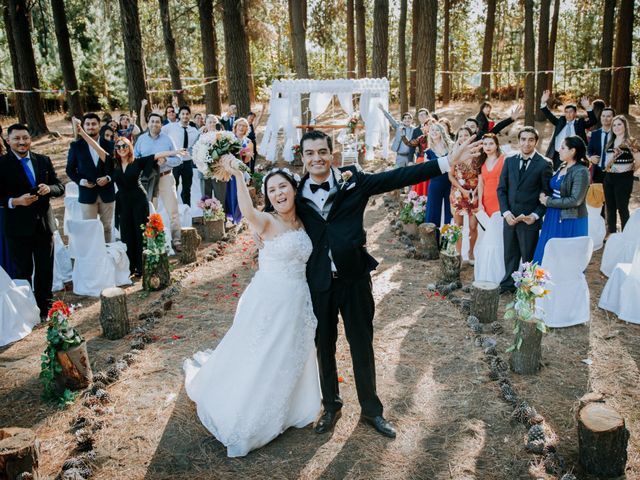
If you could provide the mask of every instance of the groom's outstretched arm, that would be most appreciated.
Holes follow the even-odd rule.
[[[427,161],[423,163],[411,166],[397,168],[393,170],[374,174],[361,174],[358,180],[360,184],[359,187],[365,189],[366,193],[370,196],[398,189],[407,186],[416,184],[446,173],[449,169],[449,164],[446,157],[442,157],[437,161]]]

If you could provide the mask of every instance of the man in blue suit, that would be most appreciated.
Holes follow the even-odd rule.
[[[113,161],[109,157],[104,161],[100,160],[95,150],[89,147],[86,141],[80,138],[71,143],[68,153],[66,172],[70,179],[79,185],[79,198],[83,219],[95,219],[99,216],[104,228],[105,241],[108,243],[112,241],[112,232],[115,202],[115,189],[110,175],[113,170]],[[108,146],[99,139],[100,119],[96,113],[86,113],[83,118],[83,129],[106,150]]]
[[[611,138],[611,128],[613,120],[615,116],[615,110],[611,107],[605,107],[601,113],[600,120],[602,127],[593,131],[589,140],[587,151],[588,156],[590,161],[593,165],[592,170],[592,183],[603,183],[604,175],[604,170],[606,159],[604,154],[606,151],[606,145]]]

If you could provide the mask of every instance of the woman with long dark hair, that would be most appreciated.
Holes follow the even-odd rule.
[[[547,207],[540,235],[534,255],[533,261],[541,265],[546,244],[551,238],[564,238],[588,236],[588,214],[586,206],[586,195],[589,187],[590,179],[586,154],[586,146],[583,140],[577,136],[565,137],[560,148],[559,154],[561,162],[561,166],[551,179],[550,184],[553,194],[549,198],[545,193],[540,193],[540,202]]]
[[[478,200],[479,206],[489,217],[494,213],[500,210],[497,192],[500,176],[504,163],[505,157],[500,148],[499,140],[494,133],[484,134],[483,140],[483,144],[479,159],[480,163],[480,172],[478,186]]]

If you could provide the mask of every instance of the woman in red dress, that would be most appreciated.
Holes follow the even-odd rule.
[[[497,189],[505,157],[500,148],[499,141],[496,135],[490,133],[483,136],[483,147],[479,158],[481,166],[478,189],[479,205],[489,217],[494,213],[500,210],[497,193]]]

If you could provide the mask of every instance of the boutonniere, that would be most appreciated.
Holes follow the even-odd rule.
[[[352,188],[356,185],[354,184],[349,185],[349,181],[353,175],[352,171],[347,170],[346,171],[340,172],[340,189],[344,189],[346,188],[347,190]]]

